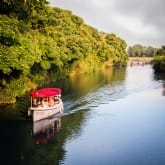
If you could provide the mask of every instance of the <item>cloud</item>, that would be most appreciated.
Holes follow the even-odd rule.
[[[77,0],[49,0],[52,5],[65,9],[70,10],[75,14],[83,18],[86,24],[88,24],[96,28],[101,31],[109,33],[114,33],[124,39],[130,45],[136,44],[140,44],[148,46],[160,46],[165,45],[165,18],[164,20],[165,12],[165,0],[81,0],[83,1]]]
[[[129,0],[124,0],[119,3],[119,1],[117,0],[116,3],[116,10],[119,11],[125,15],[135,17],[139,17],[144,23],[149,24],[156,26],[165,25],[165,18],[164,20],[165,12],[164,8],[165,6],[165,1],[163,0],[137,0],[139,1],[133,0],[135,1]]]

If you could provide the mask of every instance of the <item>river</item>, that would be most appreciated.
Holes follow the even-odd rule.
[[[63,89],[63,93],[62,98],[64,102],[64,114],[57,118],[48,119],[34,124],[30,121],[25,119],[25,114],[29,104],[29,100],[28,96],[18,99],[18,102],[14,105],[0,107],[0,126],[1,134],[0,138],[1,156],[1,164],[46,165],[56,165],[60,164],[69,165],[129,165],[165,165],[165,82],[164,75],[154,75],[151,65],[139,66],[141,65],[124,68],[106,69],[100,72],[87,75],[79,76],[75,78],[67,79],[55,83],[54,85],[59,86]]]

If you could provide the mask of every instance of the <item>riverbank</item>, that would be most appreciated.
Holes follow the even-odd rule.
[[[165,73],[165,56],[163,55],[159,55],[161,56],[155,56],[153,60],[153,67],[155,71],[155,72],[160,73]]]
[[[142,64],[149,64],[153,61],[153,57],[129,57],[128,61],[128,65]]]

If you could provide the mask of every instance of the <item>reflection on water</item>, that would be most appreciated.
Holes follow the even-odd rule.
[[[64,100],[65,114],[72,113],[79,110],[84,109],[93,108],[91,107],[96,107],[100,104],[104,104],[111,100],[113,100],[121,96],[116,96],[116,93],[120,93],[125,87],[123,86],[123,82],[125,78],[126,70],[126,68],[113,68],[115,69],[110,68],[106,68],[100,72],[97,72],[92,74],[88,74],[84,76],[73,77],[70,79],[65,79],[62,83],[61,81],[62,87],[62,89],[64,89],[65,94],[63,98]]]
[[[61,127],[61,118],[49,118],[51,119],[46,119],[38,121],[33,123],[32,140],[33,140],[35,144],[39,144],[49,142],[47,141],[55,137],[59,131]]]
[[[157,80],[163,80],[162,85],[163,83],[163,88],[162,95],[165,96],[165,74],[163,73],[159,73],[158,75],[158,73],[154,75],[155,80],[159,81]]]
[[[165,88],[164,81],[161,77],[157,78],[154,74],[150,65],[144,66],[136,66],[125,68],[106,69],[100,72],[77,77],[67,78],[50,86],[58,86],[63,89],[64,115],[60,118],[54,118],[34,123],[25,120],[25,113],[29,105],[30,99],[26,96],[19,99],[16,105],[6,106],[0,108],[0,123],[1,135],[0,137],[1,157],[2,155],[1,164],[22,164],[26,165],[43,164],[47,165],[52,164],[56,165],[63,164],[101,164],[105,165],[114,164],[145,164],[161,164],[165,163],[164,155],[165,151],[165,143],[164,124],[165,112],[163,108],[165,99],[163,92]]]
[[[124,88],[123,83],[125,79],[126,70],[125,66],[120,68],[106,68],[103,70],[97,72],[91,73],[93,74],[80,75],[76,77],[66,78],[54,83],[55,84],[44,84],[47,86],[56,86],[60,87],[63,91],[62,98],[64,102],[64,110],[66,114],[68,113],[72,113],[72,111],[76,111],[80,109],[86,109],[86,108],[98,106],[99,104],[103,104],[109,101],[109,97],[109,96],[113,95],[110,99],[111,100],[113,100],[121,96],[118,95],[117,97],[116,93],[120,93],[123,89]],[[23,97],[17,99],[17,103],[13,105],[1,106],[0,107],[0,119],[9,119],[9,118],[13,120],[25,120],[27,116],[27,110],[30,104],[30,99],[29,94],[28,94]],[[108,90],[106,89],[109,88]]]

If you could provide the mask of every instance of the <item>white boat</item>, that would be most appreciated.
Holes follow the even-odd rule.
[[[63,103],[61,97],[61,89],[59,88],[43,88],[31,92],[31,105],[28,110],[28,116],[32,118],[33,121],[37,121],[48,118],[57,114],[59,114],[63,112]]]

